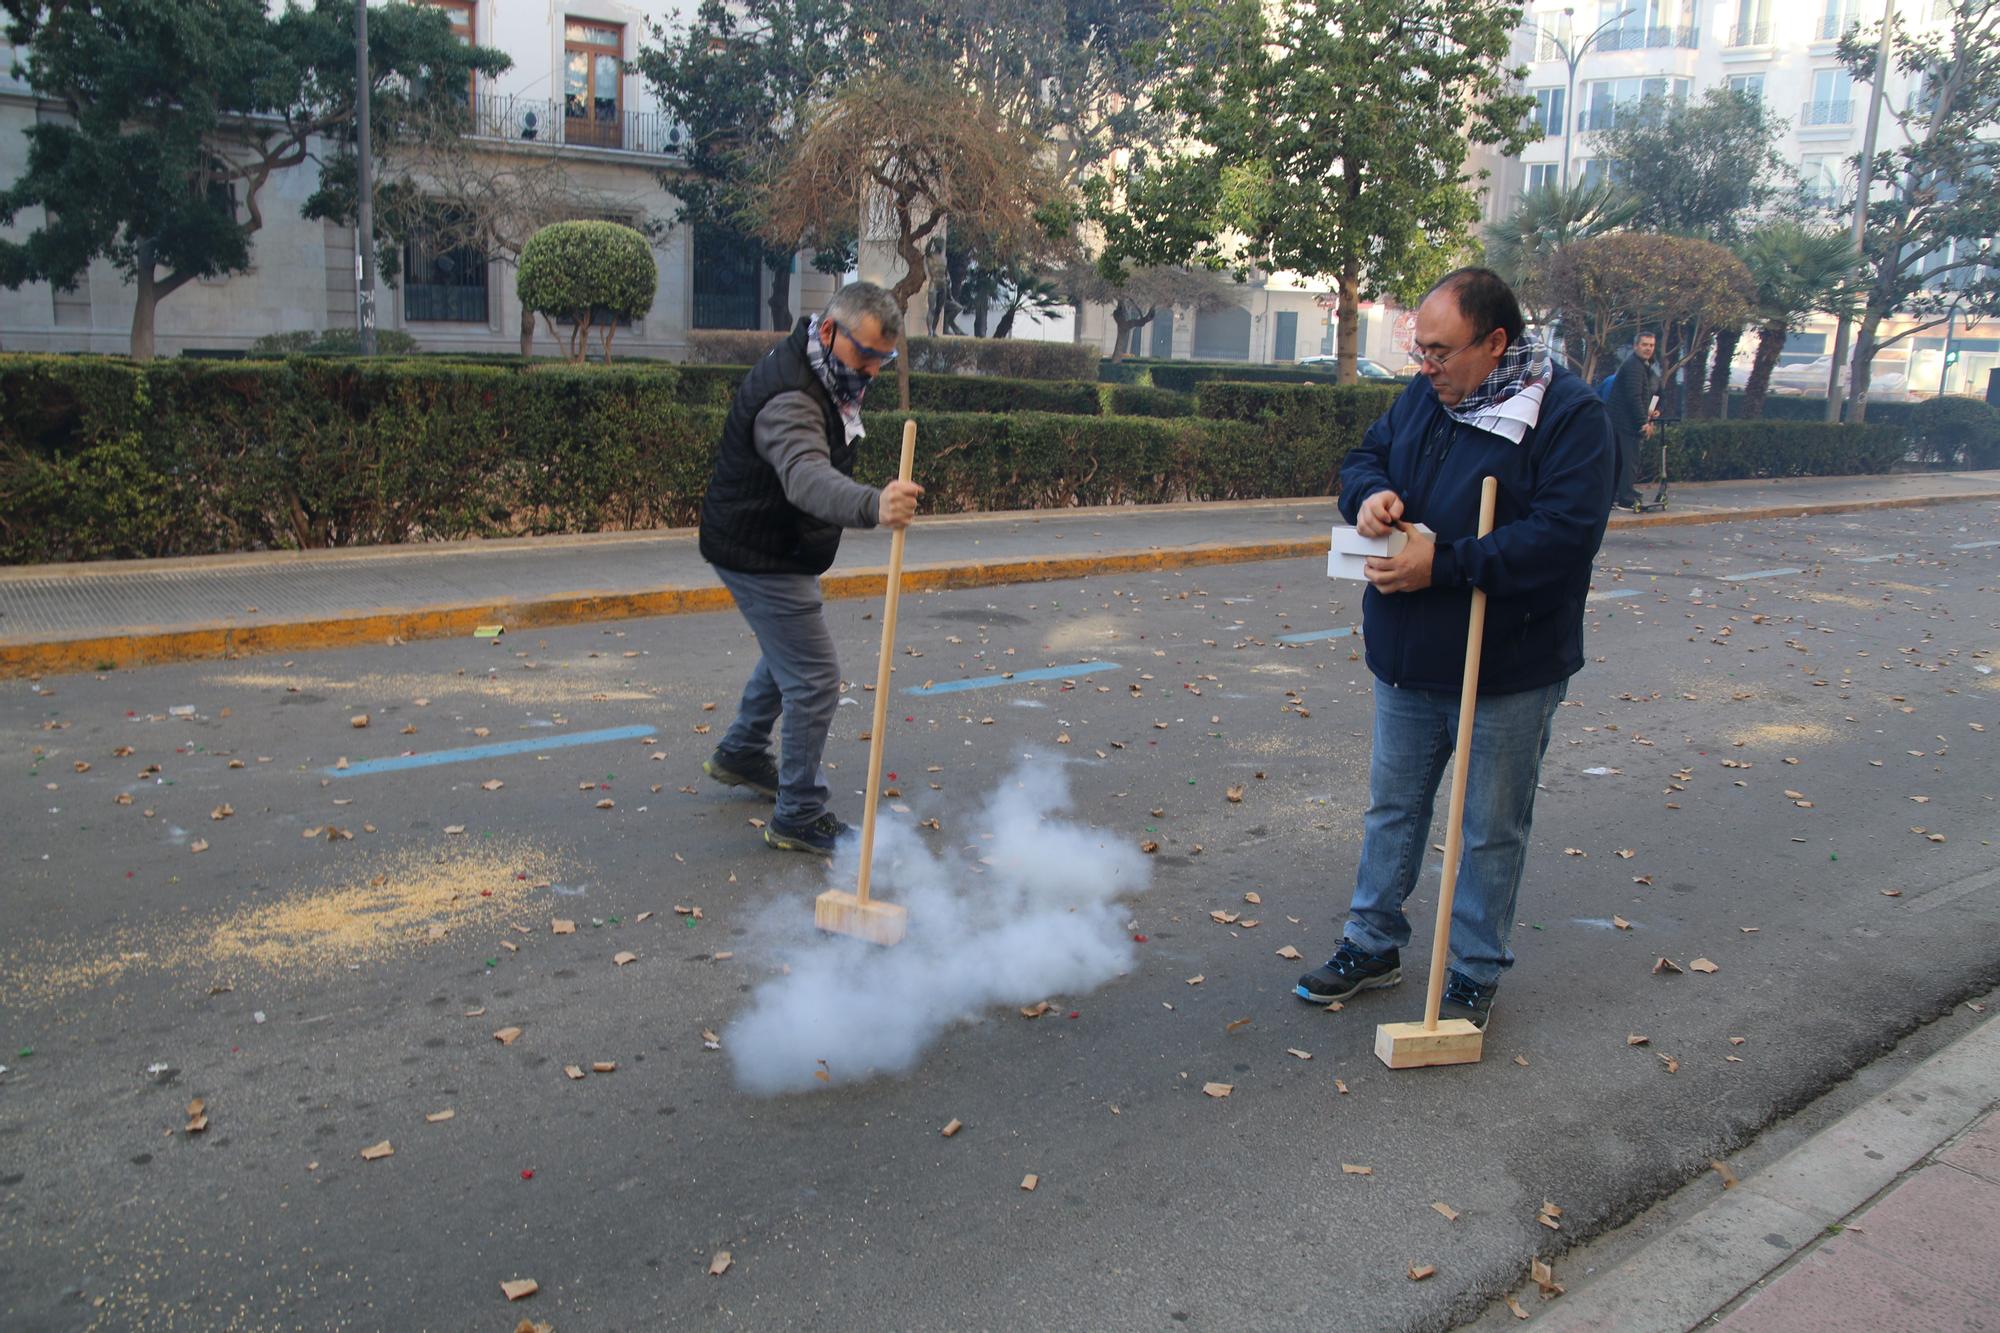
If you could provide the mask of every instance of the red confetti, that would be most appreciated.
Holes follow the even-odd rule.
[[[481,897],[492,897],[492,890],[488,889],[481,890]]]
[[[1069,1019],[1074,1020],[1080,1018],[1080,1011],[1071,1011],[1068,1016]]]
[[[1133,937],[1134,941],[1140,943],[1144,943],[1148,942],[1148,936],[1144,934],[1135,934]]]
[[[531,1169],[523,1169],[520,1174],[523,1180],[531,1180],[534,1176],[535,1172]]]

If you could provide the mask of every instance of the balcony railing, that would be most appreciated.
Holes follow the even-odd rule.
[[[473,100],[468,134],[475,137],[560,147],[587,147],[662,155],[679,155],[687,142],[684,129],[667,114],[623,111],[611,115],[588,109],[585,114],[573,114],[563,101],[486,94]]]
[[[1644,28],[1636,27],[1623,27],[1607,29],[1597,37],[1596,48],[1603,51],[1622,51],[1681,47],[1689,49],[1698,49],[1700,30],[1695,25],[1677,27],[1661,26]]]
[[[1799,123],[1801,127],[1836,127],[1853,125],[1853,100],[1844,98],[1808,101],[1803,104]]]
[[[1815,29],[1815,39],[1824,41],[1840,39],[1849,28],[1857,26],[1860,20],[1857,12],[1849,10],[1836,13],[1824,14],[1819,20]]]
[[[1727,46],[1734,48],[1769,45],[1772,40],[1772,24],[1768,21],[1747,25],[1739,25],[1731,29]]]

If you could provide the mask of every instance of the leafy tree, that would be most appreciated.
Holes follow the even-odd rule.
[[[1572,323],[1583,337],[1583,374],[1594,379],[1599,361],[1642,329],[1676,326],[1688,331],[1678,345],[1664,343],[1658,355],[1663,385],[1698,357],[1714,329],[1743,326],[1752,312],[1756,288],[1744,263],[1723,247],[1703,239],[1625,232],[1579,241],[1558,252],[1547,266],[1547,298],[1569,327]]]
[[[1161,267],[1126,270],[1114,263],[1101,261],[1065,275],[1072,288],[1088,300],[1110,305],[1117,331],[1112,360],[1122,360],[1127,356],[1131,334],[1153,322],[1162,307],[1212,311],[1238,304],[1239,285],[1225,275],[1201,268],[1187,269]]]
[[[654,24],[651,44],[642,46],[635,63],[662,105],[687,129],[686,166],[663,179],[680,200],[679,224],[706,223],[737,232],[756,232],[759,189],[809,121],[813,104],[828,99],[867,56],[850,0],[704,0],[684,27],[672,30]],[[764,238],[762,258],[770,281],[768,306],[774,330],[790,327],[789,276],[803,237]],[[843,249],[837,258],[844,269],[847,256]]]
[[[1179,152],[1094,188],[1093,209],[1114,262],[1143,267],[1205,265],[1292,272],[1332,280],[1339,293],[1340,379],[1355,381],[1359,303],[1385,293],[1412,298],[1465,253],[1477,211],[1475,183],[1464,171],[1471,142],[1515,152],[1528,140],[1531,99],[1507,92],[1524,71],[1505,64],[1519,4],[1489,0],[1170,0],[1163,58],[1170,73],[1156,100],[1179,134]]]
[[[353,0],[313,0],[270,15],[260,0],[98,0],[88,5],[53,0],[8,0],[10,42],[27,47],[26,80],[68,112],[68,122],[44,121],[29,128],[27,169],[0,194],[0,224],[11,224],[28,208],[41,208],[43,221],[22,240],[0,240],[0,283],[12,288],[40,280],[71,290],[99,257],[114,264],[136,288],[130,352],[139,359],[153,356],[157,304],[190,281],[245,271],[250,262],[252,237],[264,224],[263,188],[274,174],[306,163],[318,141],[351,139],[356,109]],[[394,4],[370,12],[371,115],[386,138],[415,111],[459,97],[473,72],[498,73],[511,63],[502,52],[460,45],[445,14],[435,7]]]
[[[795,149],[763,196],[763,232],[767,239],[799,237],[809,246],[849,234],[866,209],[873,232],[891,237],[904,270],[891,289],[907,325],[909,302],[926,281],[926,249],[932,236],[949,223],[966,226],[985,236],[1002,259],[1031,261],[1054,250],[1050,231],[1062,218],[1061,187],[1043,158],[1039,139],[942,74],[908,78],[877,73],[849,81],[832,100],[814,112]],[[897,361],[900,405],[908,410],[908,356]]]
[[[602,221],[571,221],[547,226],[530,239],[521,254],[518,284],[522,303],[548,321],[552,335],[559,337],[558,320],[572,324],[568,339],[570,360],[583,361],[592,329],[601,330],[601,357],[608,362],[618,323],[640,319],[651,307],[657,292],[658,272],[651,245],[640,232],[620,224]]]
[[[1793,221],[1776,221],[1752,231],[1738,251],[1752,277],[1756,295],[1757,346],[1745,392],[1744,416],[1761,418],[1771,377],[1789,334],[1802,328],[1812,313],[1839,313],[1854,264],[1854,249],[1849,233],[1815,228]]]
[[[1956,318],[2000,315],[2000,259],[1993,242],[2000,233],[2000,191],[1995,188],[2000,152],[2000,0],[1952,0],[1948,29],[1900,35],[1893,60],[1914,91],[1902,106],[1884,106],[1901,132],[1898,146],[1880,151],[1858,173],[1869,200],[1862,252],[1863,305],[1854,346],[1848,420],[1864,421],[1872,361],[1881,350]],[[1872,79],[1878,44],[1851,30],[1840,45],[1840,59],[1861,79]],[[1902,330],[1884,338],[1881,325],[1894,314],[1910,320]]]
[[[1651,98],[1623,110],[1612,128],[1595,133],[1596,150],[1619,164],[1622,187],[1639,202],[1632,224],[1643,229],[1701,237],[1727,244],[1737,239],[1747,221],[1769,207],[1798,182],[1795,171],[1775,146],[1788,124],[1756,97],[1713,86],[1696,102]]]
[[[1555,313],[1547,297],[1546,271],[1550,260],[1568,244],[1624,229],[1641,208],[1639,200],[1611,182],[1578,182],[1569,186],[1554,185],[1527,193],[1508,217],[1485,228],[1486,262],[1513,286],[1530,320],[1540,326],[1552,322]],[[1578,363],[1582,356],[1581,337],[1574,329],[1564,329],[1565,352]]]

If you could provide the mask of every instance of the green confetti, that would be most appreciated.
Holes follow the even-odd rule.
[[[35,1053],[32,1047],[21,1047],[18,1058],[31,1058]]]
[[[696,923],[692,917],[683,917],[683,922],[685,927],[691,929],[695,927]]]
[[[485,965],[490,968],[497,967],[498,961],[497,957],[485,959]]]
[[[607,919],[610,924],[621,924],[621,917],[614,916]]]

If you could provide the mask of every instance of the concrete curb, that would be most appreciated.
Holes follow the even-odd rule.
[[[1823,1237],[1827,1228],[1859,1210],[2000,1101],[2000,1018],[1990,1019],[1925,1062],[1903,1080],[1646,1245],[1636,1256],[1536,1314],[1533,1326],[1556,1333],[1681,1333],[1698,1325]]]
[[[724,610],[734,604],[719,584],[621,592],[581,590],[521,602],[512,600],[353,612],[288,623],[242,625],[221,621],[175,626],[134,626],[119,632],[29,643],[0,644],[0,678],[82,672],[271,653],[289,653],[469,634],[478,625],[498,623],[517,629]],[[1188,568],[1308,557],[1325,553],[1325,540],[1315,539],[1211,544],[905,567],[904,588],[917,592],[1063,580],[1097,575]],[[1610,531],[1735,522],[2000,500],[2000,491],[1613,517]],[[829,600],[881,597],[886,587],[886,568],[877,566],[826,576],[822,594]],[[1300,500],[1254,502],[1267,508],[1300,504]]]

